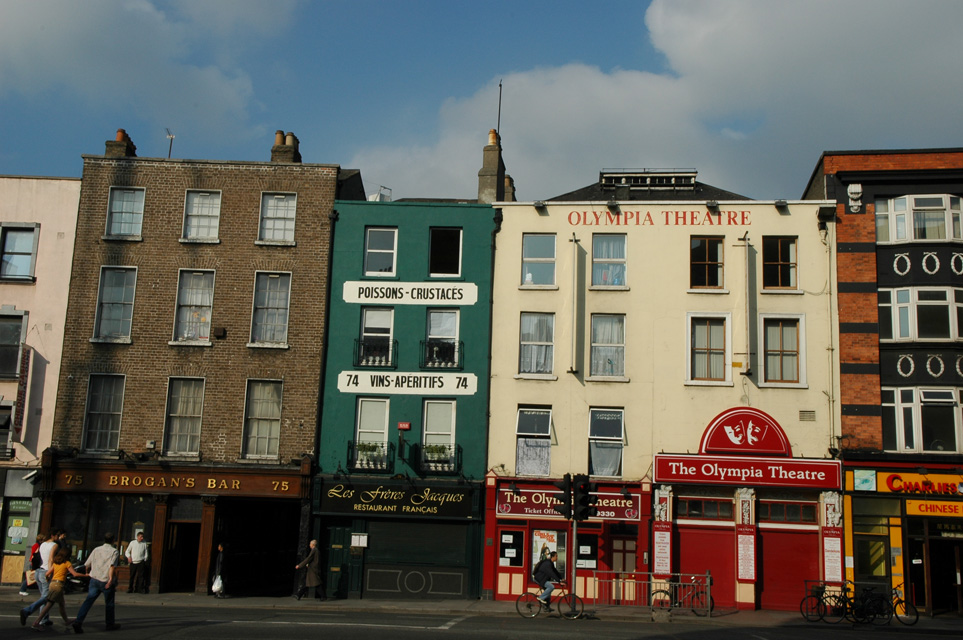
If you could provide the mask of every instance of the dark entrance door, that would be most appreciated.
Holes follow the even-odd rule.
[[[164,561],[161,574],[160,589],[167,592],[194,592],[197,569],[200,538],[200,523],[194,522],[169,522],[167,528],[165,539]]]
[[[360,591],[360,586],[352,590],[350,552],[351,540],[351,527],[347,526],[332,525],[327,528],[325,544],[326,554],[326,579],[324,585],[327,597],[336,598],[347,598],[351,590]]]
[[[961,558],[963,542],[955,539],[945,539],[931,538],[929,543],[930,547],[930,563],[932,591],[932,614],[947,613],[963,614],[963,595],[960,584],[961,566]]]

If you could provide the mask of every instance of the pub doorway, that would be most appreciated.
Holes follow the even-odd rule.
[[[164,560],[161,575],[160,590],[166,592],[193,592],[195,588],[195,583],[197,571],[201,526],[199,522],[168,522],[165,538]]]

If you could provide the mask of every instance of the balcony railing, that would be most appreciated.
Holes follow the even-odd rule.
[[[392,470],[394,466],[394,448],[392,444],[381,442],[357,442],[353,441],[349,443],[348,458],[348,464],[351,469],[375,472],[387,472]]]
[[[428,340],[421,341],[420,358],[420,368],[439,368],[461,370],[463,366],[464,343],[460,341],[446,340]]]
[[[420,467],[423,472],[439,474],[452,474],[457,473],[461,470],[462,462],[462,451],[460,446],[456,445],[428,444],[422,444],[419,451]]]
[[[355,340],[354,361],[355,366],[364,367],[396,368],[397,364],[398,341],[385,338],[364,338]]]

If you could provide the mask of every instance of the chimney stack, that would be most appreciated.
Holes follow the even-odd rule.
[[[496,201],[503,201],[505,194],[505,166],[502,159],[502,150],[500,144],[500,137],[495,129],[491,129],[489,133],[488,145],[483,148],[483,165],[478,174],[478,203],[489,204]]]
[[[124,129],[118,129],[116,135],[115,140],[110,140],[106,141],[105,157],[136,157],[136,147]]]
[[[301,163],[302,159],[299,150],[299,139],[291,132],[285,133],[281,130],[277,130],[275,134],[275,143],[271,150],[271,162],[283,163]]]

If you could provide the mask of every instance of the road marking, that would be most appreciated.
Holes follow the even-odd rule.
[[[337,627],[364,627],[377,628],[423,630],[447,630],[457,623],[471,616],[465,616],[439,626],[412,625],[390,624],[382,624],[358,622],[321,622],[299,621],[268,621],[210,620],[204,621],[210,624],[240,624],[249,625],[253,624],[276,625],[307,626],[324,627],[328,626]]]
[[[437,628],[446,630],[467,619],[472,616],[466,615],[459,618],[454,619],[447,623]]]

